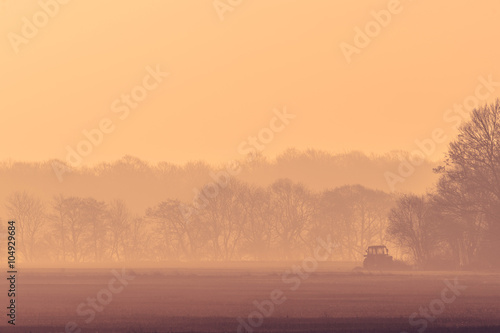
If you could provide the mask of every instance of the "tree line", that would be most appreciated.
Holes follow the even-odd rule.
[[[450,143],[448,152],[442,164],[434,169],[437,181],[432,189],[424,194],[413,193],[393,194],[359,185],[345,185],[319,191],[289,178],[276,179],[267,185],[259,185],[234,178],[212,195],[204,195],[202,209],[196,209],[194,214],[183,214],[193,196],[171,197],[148,206],[139,213],[130,207],[131,202],[122,199],[100,200],[93,197],[58,194],[49,199],[36,194],[22,191],[14,191],[7,196],[5,209],[8,219],[15,219],[18,223],[17,248],[22,259],[28,262],[96,262],[230,261],[235,260],[295,260],[311,255],[317,244],[318,237],[328,237],[336,246],[329,260],[360,261],[369,245],[386,244],[399,256],[421,268],[483,268],[500,266],[497,252],[500,248],[500,101],[473,109],[470,119],[459,128],[458,136]],[[212,190],[207,183],[199,191],[207,194]],[[141,193],[142,197],[151,199],[146,191]],[[143,172],[150,170],[143,165]],[[173,188],[185,188],[178,184]]]
[[[383,242],[387,225],[387,214],[393,203],[393,197],[381,191],[371,190],[359,185],[342,187],[318,193],[312,192],[305,186],[287,179],[278,180],[268,187],[255,187],[234,179],[215,196],[209,198],[204,208],[186,218],[182,211],[183,201],[171,199],[161,202],[149,208],[140,216],[134,215],[123,200],[100,201],[90,197],[56,196],[49,202],[45,202],[35,195],[25,192],[15,192],[8,196],[6,207],[9,216],[18,222],[18,250],[24,261],[31,262],[124,262],[201,261],[258,260],[292,260],[311,255],[316,247],[318,237],[329,237],[336,245],[336,250],[331,256],[330,260],[360,260],[368,244]]]
[[[8,161],[0,161],[0,216],[8,216],[3,201],[14,191],[27,190],[48,203],[57,195],[89,197],[108,202],[116,198],[123,199],[134,213],[141,214],[150,206],[167,198],[178,199],[182,201],[193,201],[193,189],[201,189],[205,184],[215,181],[211,175],[226,170],[229,163],[211,164],[204,161],[191,161],[183,164],[179,164],[163,161],[156,163],[148,162],[132,156],[125,156],[118,160],[74,168],[63,161],[55,160],[36,162]],[[408,158],[407,153],[401,152],[393,152],[382,155],[367,155],[359,152],[333,153],[311,149],[301,151],[294,149],[288,149],[274,158],[267,158],[258,154],[251,159],[241,155],[237,160],[242,170],[234,178],[248,184],[260,187],[267,187],[279,179],[287,178],[305,185],[312,191],[319,192],[345,185],[358,184],[371,188],[386,191],[390,190],[384,175],[387,171],[397,172],[401,159]],[[424,193],[426,188],[438,178],[431,170],[438,164],[425,161],[416,171],[415,175],[396,185],[398,191]],[[65,170],[60,179],[57,170]]]

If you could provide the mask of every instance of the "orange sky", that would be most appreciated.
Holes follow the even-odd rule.
[[[296,117],[265,146],[264,155],[273,156],[290,147],[302,149],[314,148],[335,152],[355,150],[378,153],[416,149],[415,140],[429,139],[434,128],[443,128],[449,136],[453,134],[452,123],[443,120],[445,111],[474,93],[480,76],[500,82],[500,48],[497,43],[500,27],[500,1],[444,1],[400,0],[400,10],[370,43],[347,62],[340,48],[342,42],[353,44],[356,26],[362,28],[373,19],[370,12],[388,8],[390,1],[280,0],[243,0],[220,18],[211,0],[72,1],[63,5],[27,43],[19,45],[17,54],[11,42],[12,33],[22,36],[23,16],[31,20],[43,9],[35,0],[6,0],[0,7],[0,100],[0,159],[29,160],[66,159],[66,146],[74,147],[85,138],[81,131],[97,128],[104,117],[110,119],[115,127],[82,161],[86,164],[114,160],[128,154],[155,162],[164,160],[181,163],[198,158],[217,163],[240,157],[238,147],[249,136],[257,135],[274,117],[273,109],[286,107]],[[142,82],[149,68],[158,66],[169,74],[123,121],[110,108],[113,102]],[[500,96],[499,84],[487,99]],[[443,152],[447,144],[439,144],[436,149]],[[429,158],[440,159],[439,152]],[[41,0],[46,4],[56,0]]]

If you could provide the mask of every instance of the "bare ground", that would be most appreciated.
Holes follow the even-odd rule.
[[[133,279],[118,293],[109,293],[109,282],[114,276],[110,269],[64,269],[34,269],[21,271],[18,275],[17,315],[15,328],[7,324],[7,318],[0,323],[0,332],[65,332],[65,324],[73,321],[78,327],[70,332],[128,332],[236,332],[243,319],[247,324],[249,315],[254,314],[255,325],[242,326],[239,331],[275,332],[416,332],[426,324],[425,332],[500,332],[500,272],[353,272],[347,269],[334,269],[324,263],[311,274],[300,276],[289,271],[294,264],[277,267],[266,266],[261,267],[203,268],[133,269]],[[111,301],[99,311],[93,310],[95,317],[90,319],[88,299],[107,294],[113,295]],[[273,305],[269,315],[261,315],[256,303],[269,305],[273,292],[278,293],[282,303]],[[429,312],[429,318],[419,313],[414,319],[419,324],[410,325],[409,316],[433,305],[438,309],[441,303],[445,307],[435,313]],[[466,287],[455,295],[449,291],[445,292],[447,303],[441,302],[444,289],[449,288],[446,282]],[[88,312],[77,314],[79,306]],[[117,289],[121,285],[115,281],[114,285]]]

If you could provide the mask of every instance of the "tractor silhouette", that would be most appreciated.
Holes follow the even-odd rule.
[[[363,262],[363,269],[389,269],[393,267],[393,257],[388,255],[389,251],[386,246],[382,245],[375,246],[369,246],[364,256],[365,258]]]

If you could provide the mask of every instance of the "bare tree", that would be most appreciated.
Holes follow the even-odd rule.
[[[244,199],[243,206],[246,222],[244,226],[242,251],[241,256],[249,255],[255,259],[261,260],[268,259],[272,256],[272,250],[273,234],[272,225],[269,220],[269,216],[271,210],[270,195],[269,191],[261,188],[251,188],[247,188],[243,198]]]
[[[287,179],[283,179],[277,181],[271,185],[271,219],[273,223],[274,232],[277,234],[282,257],[288,259],[294,258],[300,251],[301,245],[305,245],[304,238],[305,235],[314,215],[314,202],[311,192],[301,184],[293,184],[291,180]]]
[[[20,253],[25,257],[27,261],[31,262],[37,257],[37,246],[40,242],[42,229],[46,221],[46,216],[45,207],[41,200],[32,194],[25,192],[13,192],[7,199],[7,203],[6,207],[9,214],[9,219],[16,221],[18,230],[18,242],[17,242]]]
[[[124,246],[123,250],[124,256],[127,261],[140,262],[149,259],[150,254],[152,249],[151,244],[151,231],[148,224],[146,219],[136,216],[136,217],[129,219],[129,225],[126,229],[124,240]]]
[[[425,196],[409,195],[402,195],[396,203],[396,207],[391,210],[389,214],[389,222],[388,233],[392,240],[402,248],[407,249],[418,266],[422,267],[426,265],[442,244],[439,228],[434,218],[432,209],[428,200]]]
[[[444,164],[436,170],[441,176],[437,188],[436,201],[440,206],[449,222],[450,230],[454,230],[450,243],[460,264],[465,265],[478,258],[480,252],[487,261],[500,265],[500,261],[496,254],[500,249],[500,124],[500,99],[494,103],[472,110],[471,119],[459,128],[459,134],[456,140],[450,143],[448,154]]]
[[[53,212],[50,216],[50,223],[55,236],[52,239],[53,246],[56,248],[58,260],[64,262],[66,261],[67,229],[65,222],[66,220],[65,197],[61,194],[54,197],[52,206]]]
[[[181,203],[177,200],[169,200],[160,203],[155,207],[147,210],[146,216],[154,221],[155,225],[154,229],[156,233],[158,246],[163,257],[169,257],[175,259],[192,259],[196,257],[198,245],[198,237],[199,231],[197,228],[196,215],[189,219],[184,218],[181,212],[180,207]]]
[[[106,208],[106,204],[93,198],[84,198],[81,203],[82,205],[84,222],[88,229],[86,242],[94,261],[97,262],[102,261],[105,255],[107,244],[106,233],[107,235],[106,216],[107,215]]]
[[[325,191],[321,196],[319,202],[318,217],[322,222],[322,231],[338,241],[340,246],[336,252],[340,259],[352,261],[362,259],[364,252],[369,245],[382,244],[385,238],[385,231],[387,227],[387,214],[392,206],[393,202],[391,196],[384,192],[368,189],[360,185],[346,185],[330,191]]]
[[[85,236],[87,232],[85,221],[85,216],[83,199],[78,197],[68,197],[63,200],[61,204],[61,208],[63,211],[62,215],[64,219],[64,223],[67,228],[67,238],[69,246],[69,252],[70,252],[74,262],[79,262],[85,257]]]
[[[131,216],[128,208],[125,203],[121,200],[113,200],[109,205],[108,211],[109,229],[110,238],[109,242],[110,248],[110,258],[120,261],[122,257],[120,256],[123,251],[125,239],[124,238],[127,233]]]
[[[207,202],[206,206],[200,213],[200,222],[204,227],[207,233],[207,238],[211,246],[211,255],[214,260],[230,260],[234,258],[241,240],[242,239],[247,216],[244,213],[244,201],[245,185],[232,179],[226,187],[215,189],[211,184],[204,187],[203,192],[208,193],[206,197]]]

